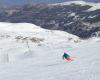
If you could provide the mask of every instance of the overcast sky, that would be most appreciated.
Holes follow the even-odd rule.
[[[61,2],[68,1],[66,0],[0,0],[0,4],[23,4],[28,3],[32,1],[34,3],[50,3]]]
[[[8,5],[17,4],[24,4],[28,3],[32,1],[34,3],[54,3],[59,2],[70,1],[74,1],[72,0],[0,0],[0,4],[8,4],[6,5],[10,4]],[[100,2],[100,0],[83,0],[86,1],[99,2]]]

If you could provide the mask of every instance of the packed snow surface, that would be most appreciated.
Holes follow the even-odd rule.
[[[49,30],[43,29],[35,25],[26,23],[13,24],[11,23],[0,23],[0,80],[100,80],[100,53],[99,55],[100,47],[100,40],[99,38],[95,38],[84,41],[79,39],[78,37],[62,31],[53,30]],[[63,52],[68,52],[69,55],[74,59],[72,62],[68,62],[63,60],[62,59]]]

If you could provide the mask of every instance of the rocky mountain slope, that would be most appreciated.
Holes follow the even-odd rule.
[[[48,29],[62,30],[78,36],[85,39],[94,36],[100,36],[100,7],[99,9],[100,4],[98,3],[88,3],[81,1],[75,1],[71,2],[67,2],[56,4],[33,4],[29,5],[29,4],[22,6],[17,7],[17,6],[12,7],[8,8],[6,7],[5,9],[4,7],[0,9],[0,21],[3,22],[8,22],[19,23],[23,22],[32,23],[42,27]]]

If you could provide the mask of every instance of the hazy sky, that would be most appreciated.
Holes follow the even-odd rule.
[[[66,0],[0,0],[0,4],[23,4],[31,2],[36,3],[41,3],[39,2],[43,3],[41,2],[45,3],[49,3],[60,2],[68,1]]]
[[[8,5],[9,3],[9,5],[16,4],[24,4],[28,3],[32,1],[34,3],[43,3],[41,2],[48,3],[52,3],[59,2],[70,1],[74,1],[72,0],[0,0],[0,4],[4,4]],[[99,2],[100,2],[100,0],[83,0],[86,1]]]

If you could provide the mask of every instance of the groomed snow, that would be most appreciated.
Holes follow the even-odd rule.
[[[100,53],[99,55],[100,47],[100,39],[98,38],[88,39],[90,40],[84,41],[80,40],[79,38],[75,36],[62,31],[55,31],[43,29],[39,27],[32,24],[24,23],[17,24],[7,23],[0,23],[0,80],[100,80]],[[62,56],[64,51],[69,53],[69,55],[73,57],[74,61],[70,62],[65,62],[67,61],[62,60]],[[29,38],[36,37],[40,39],[40,38],[44,39],[43,41],[39,42],[31,42]],[[22,38],[18,40],[15,38],[19,36],[23,37]],[[27,40],[23,40],[23,38],[25,38],[28,37]],[[27,44],[28,41],[28,46]]]

